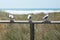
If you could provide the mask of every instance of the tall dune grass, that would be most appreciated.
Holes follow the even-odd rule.
[[[4,25],[4,23],[0,23],[0,40],[30,40],[30,25],[28,24],[20,24],[16,23],[16,24],[11,23],[9,24],[5,23]],[[35,24],[34,30],[35,28],[35,40],[60,40],[60,24]],[[57,12],[49,14],[49,20],[58,20],[59,22],[60,18],[60,12],[56,13]],[[42,20],[42,17],[46,14],[41,13],[43,14],[38,14],[36,15],[32,14],[32,20],[39,20],[37,21]],[[15,16],[15,20],[27,20],[27,15],[13,15]],[[8,16],[8,14],[3,12],[4,13],[3,15],[1,11],[0,13],[1,17],[0,15],[0,20],[5,20],[9,19]]]

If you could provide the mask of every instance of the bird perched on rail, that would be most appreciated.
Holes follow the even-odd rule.
[[[44,21],[48,21],[48,14],[47,14],[43,17]]]
[[[9,14],[10,22],[14,22],[14,16],[11,14]]]
[[[30,22],[32,17],[31,15],[27,15],[29,16],[27,17]]]

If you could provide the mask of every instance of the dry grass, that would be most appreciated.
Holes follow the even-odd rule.
[[[14,23],[10,24],[6,24],[0,23],[0,40],[30,40],[30,29],[29,24],[12,24]],[[35,40],[60,40],[60,24],[35,24]],[[60,12],[56,13],[55,11],[55,15],[53,12],[53,14],[49,14],[49,20],[60,20],[59,16],[60,18]],[[44,15],[45,14],[41,14],[33,15],[32,13],[33,18],[32,16],[32,20],[42,20],[42,18]],[[15,20],[27,20],[27,15],[15,15]],[[0,12],[0,20],[4,20],[9,19],[8,16],[9,15],[3,12]],[[4,14],[3,15],[3,13],[4,13]]]

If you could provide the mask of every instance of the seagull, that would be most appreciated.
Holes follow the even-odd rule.
[[[27,15],[29,16],[27,17],[30,22],[32,17],[30,16],[32,15]]]
[[[9,14],[10,22],[14,22],[14,16],[11,14]]]
[[[11,14],[9,14],[9,18],[13,18],[12,19],[15,17]]]
[[[48,14],[47,14],[42,18],[46,21],[48,21]]]

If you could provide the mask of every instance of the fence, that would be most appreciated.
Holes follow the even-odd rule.
[[[60,21],[46,21],[48,22],[40,21],[22,21],[18,20],[13,22],[11,22],[8,20],[0,20],[0,23],[14,23],[25,24],[30,24],[30,40],[34,40],[35,31],[34,33],[35,30],[34,29],[34,24],[60,24]]]

